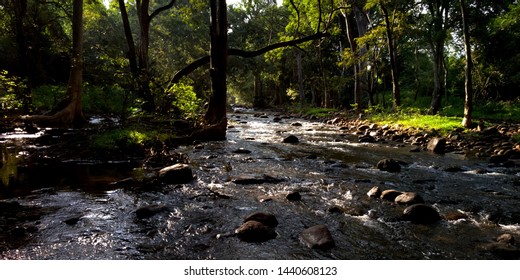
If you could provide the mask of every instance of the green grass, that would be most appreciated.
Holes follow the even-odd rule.
[[[373,115],[369,117],[370,120],[381,124],[399,124],[405,127],[411,127],[424,130],[433,131],[437,131],[442,135],[446,135],[453,131],[454,129],[462,127],[461,123],[463,118],[446,116],[434,115],[427,115],[416,113],[396,113],[394,114],[384,113],[381,114]]]
[[[338,109],[330,108],[307,107],[299,108],[299,109],[295,111],[309,117],[325,118],[329,117],[335,113],[338,112]]]

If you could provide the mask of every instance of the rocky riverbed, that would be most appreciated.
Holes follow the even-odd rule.
[[[0,257],[8,259],[518,259],[520,251],[515,241],[520,233],[520,171],[518,163],[518,146],[510,139],[519,129],[514,125],[498,125],[472,132],[456,131],[444,139],[433,133],[372,124],[363,121],[337,118],[324,121],[310,120],[279,114],[242,110],[229,115],[228,140],[168,147],[170,158],[146,165],[136,160],[124,161],[58,161],[49,159],[34,166],[24,164],[23,159],[39,149],[53,149],[51,144],[33,142],[27,137],[22,140],[11,140],[16,133],[4,132],[2,140],[4,157],[21,157],[15,168],[4,161],[3,172],[9,167],[11,178],[4,178],[0,203]]]

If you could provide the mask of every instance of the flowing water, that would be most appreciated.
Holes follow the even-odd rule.
[[[520,168],[491,165],[485,160],[466,157],[462,154],[437,155],[423,151],[418,153],[410,152],[411,146],[400,143],[358,143],[357,137],[326,124],[290,118],[278,120],[244,111],[230,116],[227,140],[180,147],[175,150],[188,156],[196,178],[192,183],[176,185],[156,183],[119,184],[129,177],[143,178],[147,172],[128,162],[75,162],[34,166],[23,165],[23,157],[39,146],[29,147],[23,142],[31,139],[14,139],[16,134],[4,134],[0,140],[2,147],[0,210],[3,228],[0,234],[0,256],[5,259],[498,259],[519,257],[517,246],[496,243],[496,238],[506,232],[518,237],[520,233]],[[417,225],[401,219],[404,206],[368,197],[366,193],[373,187],[417,192],[442,215],[457,214],[459,219],[444,220],[432,225]],[[246,243],[231,235],[249,214],[259,211],[273,213],[279,222],[276,238],[262,243]],[[329,250],[312,250],[299,243],[299,235],[303,229],[319,224],[327,225],[337,246]],[[403,169],[397,173],[384,172],[373,167],[383,158],[392,158],[402,162]],[[150,217],[137,218],[135,211],[145,205],[161,206],[163,210]],[[238,184],[236,178],[277,179],[249,184]],[[296,144],[282,143],[282,138],[294,134],[301,141]],[[285,197],[292,192],[301,193],[301,200],[290,201]],[[455,172],[448,172],[448,167],[457,167]],[[301,126],[290,125],[297,121]]]

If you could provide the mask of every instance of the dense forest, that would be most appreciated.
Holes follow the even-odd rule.
[[[137,115],[159,115],[177,119],[205,120],[208,125],[220,123],[224,117],[226,104],[257,107],[317,107],[360,112],[389,110],[393,112],[402,108],[417,108],[424,113],[435,114],[444,113],[464,117],[463,125],[471,126],[473,105],[512,104],[517,100],[520,80],[519,71],[520,9],[516,1],[403,1],[369,0],[360,1],[286,0],[282,3],[269,0],[245,0],[228,5],[225,0],[97,1],[93,0],[79,1],[6,0],[0,2],[0,97],[3,115],[32,115],[36,121],[46,114],[46,120],[77,125],[84,121],[84,114],[115,114],[126,118]]]

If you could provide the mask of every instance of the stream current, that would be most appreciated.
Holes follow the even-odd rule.
[[[56,168],[49,166],[37,172],[26,169],[12,161],[26,152],[19,147],[24,140],[2,134],[2,189],[0,193],[0,210],[7,214],[1,215],[4,227],[0,233],[0,257],[4,259],[407,259],[498,259],[519,257],[517,246],[496,243],[496,238],[506,233],[518,238],[520,234],[520,168],[489,165],[485,159],[467,158],[462,154],[451,153],[438,155],[424,151],[411,153],[412,146],[401,143],[359,143],[356,136],[324,123],[292,118],[273,120],[273,116],[261,116],[245,110],[240,113],[230,115],[226,141],[210,142],[195,146],[182,146],[174,150],[188,156],[196,180],[188,184],[170,185],[161,184],[132,187],[117,183],[129,177],[140,178],[145,171],[128,163],[105,163],[75,162]],[[459,218],[445,219],[433,225],[417,225],[401,219],[404,206],[366,196],[372,186],[418,193],[443,216],[454,215]],[[253,212],[268,212],[274,214],[280,224],[276,228],[277,238],[261,243],[246,243],[230,234],[243,223],[244,218]],[[299,242],[299,235],[303,229],[320,224],[328,226],[336,245],[330,250],[311,250]],[[378,161],[386,158],[397,159],[403,164],[399,173],[382,172],[374,167]],[[155,205],[166,209],[150,217],[138,218],[135,211],[145,205]],[[237,184],[239,178],[265,178],[272,179],[249,184]],[[299,144],[288,144],[281,141],[288,135],[298,136]],[[301,200],[289,201],[286,196],[295,191],[301,195]],[[448,167],[457,167],[455,172],[448,172]],[[8,210],[10,204],[16,211]]]

